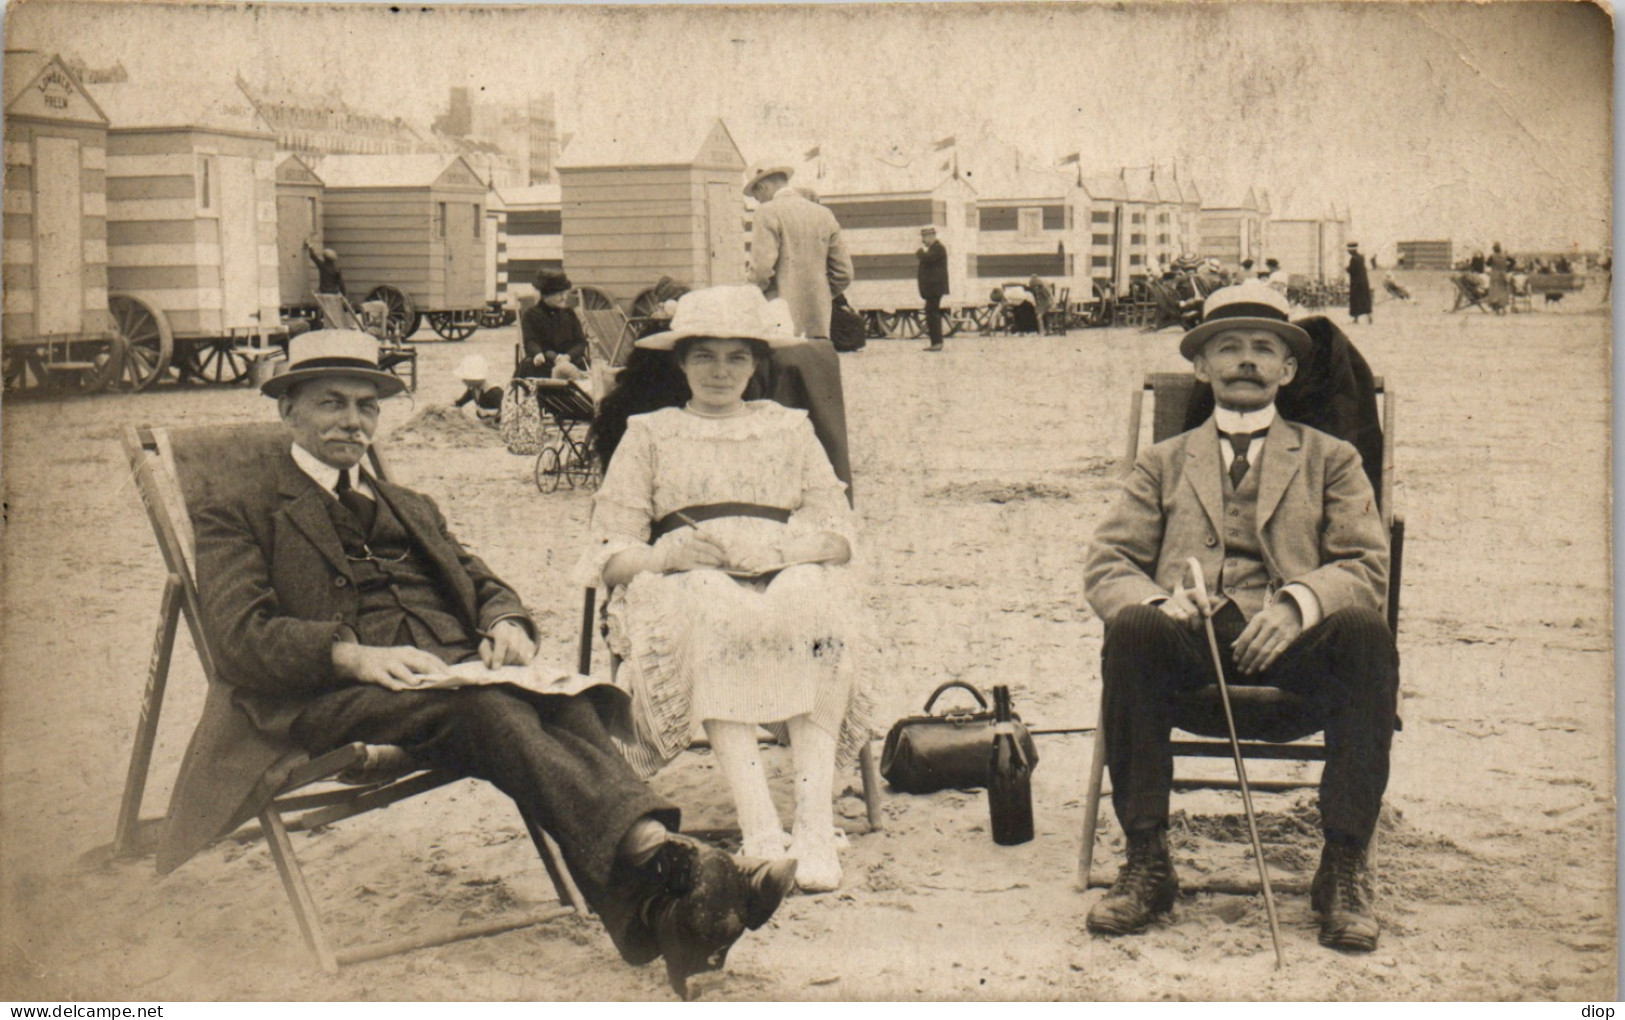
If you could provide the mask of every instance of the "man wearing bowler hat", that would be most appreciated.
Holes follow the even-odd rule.
[[[1185,334],[1180,347],[1200,383],[1212,387],[1217,409],[1201,426],[1142,451],[1113,510],[1098,528],[1088,553],[1085,578],[1087,601],[1106,625],[1102,664],[1105,692],[1102,724],[1115,813],[1127,837],[1127,859],[1113,887],[1087,914],[1089,931],[1115,935],[1139,931],[1172,906],[1179,887],[1165,840],[1172,773],[1169,741],[1179,694],[1211,684],[1213,672],[1196,595],[1183,584],[1186,561],[1194,556],[1214,583],[1210,606],[1227,680],[1284,688],[1303,697],[1308,713],[1268,739],[1289,740],[1323,729],[1327,752],[1319,793],[1325,847],[1310,892],[1323,946],[1360,951],[1374,950],[1380,931],[1371,910],[1365,859],[1387,781],[1398,684],[1396,647],[1383,615],[1388,579],[1388,541],[1358,452],[1340,439],[1276,416],[1275,396],[1310,353],[1311,338],[1291,321],[1284,297],[1260,281],[1219,289],[1206,300],[1202,323]]]
[[[925,304],[925,316],[929,341],[927,351],[940,352],[943,348],[943,335],[941,301],[949,291],[948,255],[944,246],[938,239],[935,227],[928,226],[921,229],[921,247],[915,252],[918,261],[917,282],[919,293]]]
[[[286,371],[262,384],[289,430],[288,451],[265,476],[226,480],[196,515],[197,571],[205,624],[220,655],[219,674],[257,733],[317,755],[353,742],[401,746],[419,766],[453,769],[490,782],[515,801],[523,817],[551,835],[625,960],[641,964],[664,954],[675,988],[691,973],[715,968],[744,928],[764,924],[793,880],[793,868],[743,867],[713,848],[675,834],[679,811],[638,779],[611,742],[606,722],[622,706],[612,688],[563,672],[544,693],[503,684],[458,684],[448,664],[529,665],[537,652],[537,625],[514,591],[454,538],[432,499],[372,475],[364,465],[384,400],[403,391],[402,381],[378,368],[377,343],[364,333],[324,329],[292,339]],[[178,817],[229,822],[250,797],[257,773],[235,757],[252,751],[252,741],[205,753],[196,739],[177,789]],[[188,822],[197,841],[220,835],[213,821]],[[199,843],[172,848],[171,868],[197,849]]]
[[[788,186],[792,167],[757,163],[747,174],[744,193],[758,203],[752,225],[748,280],[760,287],[768,298],[784,297],[790,306],[793,326],[798,336],[828,339],[833,299],[847,289],[853,278],[853,267],[834,214]]]

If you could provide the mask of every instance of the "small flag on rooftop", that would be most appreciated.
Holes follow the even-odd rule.
[[[1081,160],[1081,152],[1075,152],[1063,157],[1059,160],[1059,165],[1063,166],[1073,164],[1079,164]]]
[[[815,146],[804,153],[804,160],[811,160],[820,156],[821,154],[821,146]]]
[[[956,137],[951,135],[933,142],[934,151],[942,151],[956,145]]]

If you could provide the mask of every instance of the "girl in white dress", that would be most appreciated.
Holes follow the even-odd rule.
[[[850,762],[870,737],[871,701],[858,664],[861,600],[850,576],[855,524],[845,493],[804,411],[744,396],[772,348],[806,342],[781,332],[760,290],[744,285],[691,292],[680,299],[669,331],[637,341],[644,350],[671,350],[689,391],[679,405],[629,417],[595,500],[588,571],[610,589],[610,648],[623,659],[617,682],[631,690],[638,743],[627,755],[646,776],[688,746],[695,720],[701,721],[734,796],[747,857],[796,859],[798,885],[809,892],[835,889],[841,880],[831,800],[835,767]],[[785,833],[768,789],[756,739],[757,724],[781,724],[788,731],[796,772],[793,836]]]

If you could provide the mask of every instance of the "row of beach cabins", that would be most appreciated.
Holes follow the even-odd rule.
[[[746,161],[721,120],[688,131],[672,122],[605,125],[574,140],[558,166],[558,184],[493,190],[463,158],[452,153],[308,156],[279,151],[274,133],[241,87],[185,88],[125,82],[85,85],[55,55],[6,52],[2,366],[7,389],[139,389],[168,378],[235,383],[261,358],[277,356],[291,320],[315,316],[315,273],[303,245],[336,251],[351,301],[384,301],[402,337],[425,325],[444,339],[463,339],[481,325],[497,325],[540,268],[559,268],[624,308],[663,275],[693,287],[741,281],[749,248],[749,213],[739,187]],[[931,160],[927,171],[876,163],[880,171],[825,173],[822,162],[799,167],[794,183],[830,207],[841,223],[858,277],[848,297],[860,311],[917,308],[914,252],[921,226],[934,225],[951,253],[952,306],[983,305],[995,286],[1036,276],[1081,301],[1095,289],[1121,290],[1156,262],[1190,251],[1232,266],[1268,251],[1292,272],[1328,280],[1338,274],[1346,217],[1271,221],[1267,199],[1251,193],[1225,206],[1206,205],[1194,185],[1150,170],[1101,178],[1012,166],[999,180]]]

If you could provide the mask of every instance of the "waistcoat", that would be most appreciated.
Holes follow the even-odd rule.
[[[1234,602],[1248,621],[1265,606],[1271,594],[1268,572],[1262,560],[1262,547],[1257,521],[1259,482],[1262,465],[1256,462],[1247,472],[1238,488],[1231,483],[1228,472],[1223,473],[1225,513],[1223,532],[1223,545],[1226,556],[1219,581],[1220,592]]]

